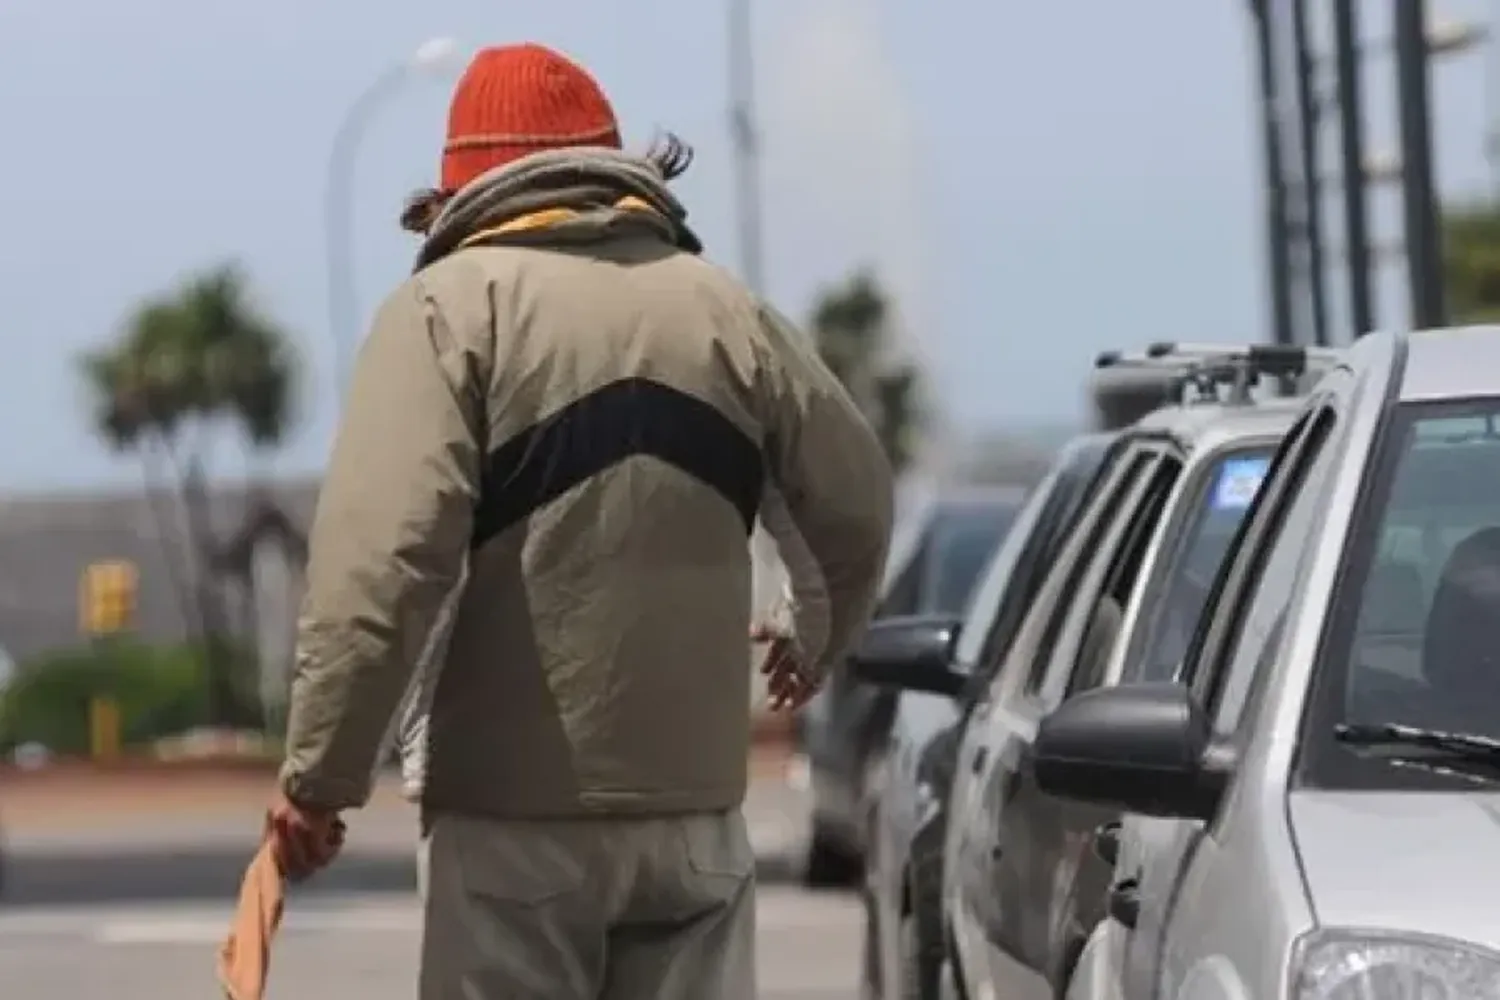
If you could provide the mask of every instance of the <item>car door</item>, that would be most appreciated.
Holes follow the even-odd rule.
[[[892,690],[859,682],[845,664],[838,664],[823,689],[808,706],[807,729],[809,758],[821,777],[818,789],[830,799],[821,805],[825,812],[849,825],[851,835],[857,835],[865,763],[873,734],[879,730],[883,717],[887,720],[896,696]],[[896,571],[873,617],[878,618],[915,614],[919,606],[930,531],[926,529],[907,552],[907,561]]]
[[[1220,733],[1233,733],[1244,711],[1254,678],[1273,662],[1282,638],[1281,627],[1307,547],[1299,543],[1318,512],[1320,489],[1312,477],[1329,473],[1327,463],[1316,463],[1332,430],[1333,414],[1326,396],[1318,396],[1288,434],[1277,453],[1218,580],[1189,655],[1186,680],[1200,696]],[[1174,980],[1176,964],[1166,948],[1175,907],[1184,896],[1184,879],[1202,840],[1206,826],[1201,821],[1130,816],[1124,822],[1110,913],[1124,927],[1118,964],[1123,995],[1131,1000],[1176,995],[1164,980]],[[1282,536],[1289,544],[1276,546]]]
[[[974,681],[961,725],[961,734],[955,760],[955,775],[945,810],[949,818],[944,847],[945,858],[952,855],[957,832],[972,812],[978,789],[978,776],[988,752],[986,723],[991,707],[996,703],[1003,670],[1013,648],[1020,642],[1028,621],[1035,619],[1034,609],[1043,603],[1048,574],[1043,570],[1029,587],[1025,600],[1012,602],[1008,588],[1003,594],[1004,604],[980,646],[974,636],[961,636],[956,654],[962,666],[971,670]],[[1056,535],[1042,551],[1028,547],[1018,558],[1051,565],[1062,560],[1074,535],[1084,532],[1108,510],[1108,504],[1127,490],[1143,470],[1139,465],[1142,455],[1118,441],[1058,513],[1063,523],[1055,527]],[[1056,594],[1045,599],[1055,606]]]
[[[1029,501],[988,570],[986,578],[977,591],[955,651],[956,666],[971,678],[950,737],[942,737],[952,745],[948,779],[937,786],[943,796],[941,840],[935,847],[944,859],[952,855],[955,810],[965,813],[972,774],[961,762],[973,759],[983,727],[968,725],[976,713],[982,715],[991,700],[995,680],[1045,582],[1048,568],[1056,562],[1093,497],[1106,488],[1120,468],[1121,453],[1104,440],[1090,439],[1072,443]],[[947,862],[937,865],[943,881],[938,893],[945,912],[950,895]]]
[[[1012,978],[1024,976],[1038,995],[1048,995],[1066,959],[1063,937],[1074,879],[1097,828],[1111,816],[1105,810],[1044,795],[1036,785],[1031,754],[1036,722],[1065,698],[1101,684],[1117,638],[1126,603],[1136,584],[1165,507],[1182,473],[1181,457],[1163,449],[1130,501],[1115,508],[1108,532],[1086,554],[1087,566],[1076,587],[1071,587],[1060,638],[1048,660],[1040,689],[1032,697],[1016,703],[1014,715],[1026,723],[1008,729],[993,771],[991,811],[987,815],[990,844],[987,884],[997,905],[985,933],[989,944],[1021,967]]]
[[[930,864],[930,852],[942,850],[941,835],[947,826],[941,808],[952,785],[952,763],[970,699],[938,703],[930,696],[914,698],[904,692],[898,703],[886,781],[876,804],[868,870],[884,967],[883,982],[897,982],[898,931],[904,891],[940,894],[941,886],[928,880],[941,876],[942,864]],[[1079,507],[1102,473],[1107,447],[1105,440],[1084,439],[1067,445],[1055,464],[1022,503],[1004,539],[988,563],[968,608],[955,653],[955,668],[970,675],[972,693],[986,686],[1033,598]],[[939,730],[928,734],[906,725],[910,714],[920,709],[945,714]],[[925,765],[937,769],[923,776],[923,758],[937,754],[947,763]],[[943,817],[933,826],[923,828],[931,817]],[[932,794],[944,795],[943,803],[933,803]],[[915,843],[919,833],[925,833],[922,844]]]
[[[1005,621],[1015,617],[1011,609],[1029,587],[1035,572],[1032,563],[1043,555],[1043,544],[1056,531],[1052,523],[1069,484],[1063,466],[1050,471],[1023,503],[1002,543],[991,558],[969,604],[955,651],[955,669],[969,674],[975,690],[979,687],[992,644],[999,641],[1000,631],[1013,629]],[[898,702],[888,765],[887,785],[880,797],[877,820],[897,843],[904,846],[916,831],[919,815],[926,804],[917,789],[919,761],[934,740],[947,738],[952,727],[960,727],[968,706],[926,695],[916,698],[904,691]],[[905,724],[912,713],[929,709],[943,719],[940,727],[910,727]],[[894,880],[895,872],[882,872],[882,881],[889,886]]]
[[[850,678],[852,687],[848,720],[848,744],[850,773],[856,798],[864,796],[870,754],[880,749],[889,730],[899,693],[894,689],[857,682]],[[932,557],[935,523],[929,523],[913,551],[911,561],[892,582],[891,588],[875,611],[875,619],[918,614],[924,610],[924,584]]]
[[[959,756],[959,767],[950,799],[948,839],[944,854],[944,894],[961,960],[982,964],[986,961],[985,928],[995,923],[1000,902],[991,891],[992,816],[997,812],[1001,778],[995,771],[996,754],[1005,750],[1010,732],[1040,715],[1028,702],[1035,701],[1070,606],[1070,596],[1088,566],[1088,558],[1115,524],[1114,514],[1123,506],[1133,506],[1159,456],[1155,445],[1135,440],[1123,443],[1106,479],[1084,513],[1040,590],[993,680],[970,712]]]

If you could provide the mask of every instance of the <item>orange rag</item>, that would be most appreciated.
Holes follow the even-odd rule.
[[[269,970],[271,945],[282,919],[285,895],[285,883],[274,855],[271,841],[267,839],[261,846],[247,868],[242,881],[236,910],[228,936],[220,948],[217,966],[218,978],[228,1000],[263,1000]]]

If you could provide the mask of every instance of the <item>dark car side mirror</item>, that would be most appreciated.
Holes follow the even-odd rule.
[[[1157,817],[1209,819],[1215,814],[1233,770],[1233,750],[1215,739],[1211,722],[1184,685],[1169,682],[1130,684],[1093,689],[1069,699],[1041,721],[1032,751],[1037,785],[1048,794],[1115,809]]]
[[[956,697],[965,689],[966,677],[954,668],[953,652],[962,621],[954,616],[930,616],[899,616],[876,620],[869,626],[849,659],[853,676],[866,683]]]

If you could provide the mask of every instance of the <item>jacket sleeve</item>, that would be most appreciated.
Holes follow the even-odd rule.
[[[765,373],[767,388],[767,453],[772,481],[784,500],[790,520],[821,576],[828,607],[823,649],[817,659],[821,667],[841,660],[866,624],[878,595],[893,520],[893,475],[879,441],[845,389],[818,356],[812,343],[769,307],[762,307],[761,323],[770,351]]]
[[[359,357],[311,531],[307,591],[299,620],[282,785],[292,801],[334,809],[356,807],[367,802],[376,770],[394,738],[394,720],[446,598],[460,580],[468,549],[480,473],[486,363],[460,347],[436,306],[413,277],[384,303]]]
[[[773,485],[765,489],[761,510],[761,522],[774,542],[786,571],[786,577],[782,593],[772,615],[772,624],[791,636],[806,666],[820,679],[827,673],[829,601],[822,570],[796,525],[779,490]]]

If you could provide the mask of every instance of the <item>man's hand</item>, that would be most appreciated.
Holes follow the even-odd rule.
[[[332,862],[344,843],[345,825],[337,813],[296,804],[278,789],[268,806],[266,818],[266,836],[272,841],[274,853],[282,873],[289,881],[300,881]]]
[[[752,625],[750,636],[752,643],[769,643],[769,649],[760,670],[768,679],[770,705],[773,710],[795,711],[801,708],[816,694],[819,685],[802,659],[794,637],[784,630],[769,624]]]

